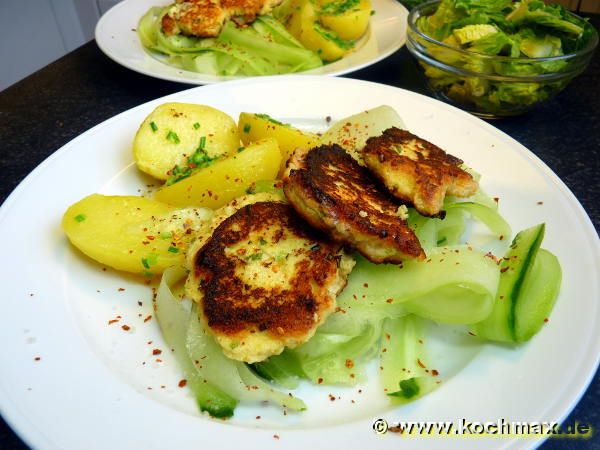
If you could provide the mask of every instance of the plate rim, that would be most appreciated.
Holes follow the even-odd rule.
[[[421,101],[432,104],[450,111],[498,136],[517,149],[520,156],[526,158],[538,169],[542,171],[546,179],[552,182],[578,213],[578,221],[590,235],[596,237],[593,244],[592,254],[597,265],[600,260],[600,243],[597,232],[590,218],[577,198],[565,183],[534,153],[515,139],[492,125],[457,108],[421,94],[406,89],[368,81],[344,78],[334,78],[318,76],[292,75],[235,80],[215,85],[199,86],[177,92],[139,104],[97,124],[66,143],[46,158],[28,174],[8,196],[0,206],[0,227],[11,209],[20,196],[28,187],[34,178],[57,159],[63,157],[80,141],[100,131],[125,115],[131,114],[140,109],[149,108],[151,104],[174,100],[191,92],[212,89],[227,89],[239,84],[257,85],[272,83],[307,83],[312,81],[325,84],[330,83],[340,85],[368,85],[376,89],[398,90]],[[4,387],[0,383],[0,413],[6,422],[23,441],[35,448],[41,447],[41,443],[49,446],[43,448],[56,448],[51,441],[38,430],[11,400],[5,393]],[[560,388],[566,389],[575,382],[574,390],[569,388],[570,395],[561,395],[554,403],[549,403],[547,410],[560,411],[558,419],[562,422],[571,412],[586,392],[598,369],[600,361],[600,342],[596,342],[595,357],[581,360],[578,368],[585,367],[585,379],[579,382],[574,378]],[[531,446],[541,444],[542,440],[530,440]],[[513,446],[516,439],[509,441],[508,446]],[[6,408],[6,404],[11,404],[13,409]]]
[[[188,73],[199,79],[191,79],[166,73],[157,73],[151,70],[147,70],[135,63],[130,63],[127,59],[118,57],[112,50],[109,40],[102,39],[101,30],[112,17],[120,9],[138,0],[123,0],[113,6],[102,15],[95,26],[94,38],[101,51],[114,62],[137,73],[159,79],[191,85],[205,85],[249,79],[255,77],[222,77],[207,75],[181,69],[176,70],[182,73]],[[342,76],[363,69],[379,62],[401,49],[406,44],[406,26],[403,35],[396,41],[394,45],[385,51],[377,53],[377,56],[357,65],[317,75],[322,76]],[[409,11],[399,2],[395,0],[371,0],[375,3],[386,3],[396,9],[398,14],[407,19]],[[305,75],[310,76],[318,74],[310,73],[317,69],[311,70],[294,74],[270,75],[271,76]],[[157,60],[153,58],[142,48],[144,57],[157,62]],[[374,33],[370,24],[369,26],[370,40]],[[133,26],[137,28],[137,18]]]

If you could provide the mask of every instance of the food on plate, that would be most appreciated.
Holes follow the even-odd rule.
[[[226,21],[231,20],[245,24],[253,23],[257,15],[265,15],[270,13],[274,7],[282,1],[280,0],[181,0],[176,0],[163,16],[161,22],[162,28],[167,36],[179,34],[198,37],[218,37]]]
[[[179,208],[146,198],[131,196],[108,196],[93,194],[70,206],[65,213],[62,220],[62,228],[73,245],[85,254],[104,265],[123,271],[150,276],[161,273],[168,267],[183,264],[187,248],[196,235],[205,227],[212,216],[212,211],[201,208]]]
[[[195,167],[189,171],[189,175],[184,173],[182,177],[176,178],[156,191],[154,198],[163,202],[181,206],[200,206],[212,208],[220,207],[237,197],[243,195],[250,186],[257,181],[274,179],[279,171],[281,162],[281,155],[276,141],[272,137],[251,144],[247,147],[240,147],[228,158],[218,160],[206,167]]]
[[[239,114],[238,127],[238,132],[244,145],[266,138],[273,138],[277,140],[282,156],[281,175],[288,159],[296,148],[311,148],[315,146],[319,143],[319,136],[313,133],[303,131],[273,118],[266,114],[255,114],[243,112]]]
[[[393,404],[412,402],[440,386],[452,373],[445,371],[443,359],[430,350],[434,333],[446,333],[448,350],[482,345],[488,341],[521,343],[534,337],[550,314],[560,289],[560,265],[555,256],[541,247],[545,227],[544,223],[518,233],[508,249],[512,229],[498,211],[498,203],[485,194],[470,175],[455,170],[459,161],[405,130],[402,120],[392,108],[383,106],[340,120],[320,137],[263,115],[243,113],[238,125],[243,144],[216,140],[211,152],[201,144],[202,163],[194,166],[193,155],[186,154],[152,198],[91,195],[69,207],[63,218],[63,228],[73,245],[101,264],[150,277],[162,273],[152,307],[165,342],[172,351],[201,411],[216,417],[231,417],[240,402],[271,402],[287,411],[302,411],[308,406],[291,392],[303,381],[316,385],[354,385],[366,380],[369,365],[377,360],[383,392]],[[446,212],[433,217],[421,213],[416,195],[409,202],[395,198],[370,172],[382,170],[368,158],[398,146],[425,167],[434,156],[442,175],[422,169],[416,187],[434,185],[435,203],[426,196],[424,213],[432,214],[431,203]],[[159,149],[145,155],[146,168],[158,166],[168,159]],[[204,125],[222,121],[223,113],[204,107]],[[415,182],[414,171],[397,170],[393,176],[408,184]],[[462,190],[446,190],[452,174],[461,184]],[[283,160],[287,164],[281,180],[277,179]],[[484,239],[472,241],[474,227]]]
[[[356,47],[357,40],[367,33],[370,16],[372,12],[370,0],[331,0],[327,1],[303,0],[287,0],[288,4],[282,5],[280,15],[290,33],[307,48],[317,52],[324,61],[334,61],[341,58]]]
[[[475,194],[479,185],[471,175],[460,167],[463,161],[451,155],[437,146],[405,130],[391,128],[386,130],[379,136],[373,137],[368,140],[362,152],[364,163],[395,197],[411,204],[421,214],[427,216],[436,216],[442,212],[445,196],[468,197]]]
[[[219,3],[205,0],[190,7],[188,2],[165,7],[152,7],[139,21],[137,31],[143,47],[160,60],[171,66],[187,70],[215,76],[248,76],[271,75],[304,71],[319,67],[323,64],[317,53],[306,48],[291,35],[280,22],[268,15],[259,15],[250,24],[242,23],[245,19],[241,16],[226,20],[233,14],[243,14],[245,9],[254,10],[260,5],[260,1],[239,2],[228,0]],[[199,10],[205,10],[207,14],[206,20],[193,17]],[[215,35],[215,37],[202,37],[178,34],[182,32],[189,34],[195,33]]]
[[[194,169],[207,166],[215,161],[237,152],[240,139],[235,121],[225,113],[205,105],[178,103],[166,103],[157,107],[142,123],[134,139],[133,148],[134,158],[139,169],[160,180],[166,180],[183,176]]]
[[[489,113],[535,104],[549,98],[564,87],[581,68],[583,61],[578,58],[559,58],[586,48],[596,33],[588,21],[568,12],[563,6],[556,4],[546,5],[542,0],[524,0],[520,1],[502,0],[442,0],[433,14],[419,18],[417,24],[418,30],[428,37],[443,44],[439,45],[432,41],[420,40],[426,52],[451,68],[446,70],[422,61],[427,77],[433,88],[449,98],[463,104],[473,104]],[[521,80],[511,80],[512,76],[525,77]]]
[[[187,285],[187,296],[198,302],[202,319],[227,357],[252,364],[281,353],[286,347],[293,348],[305,342],[313,336],[317,328],[335,310],[335,298],[345,285],[347,276],[353,265],[353,260],[342,251],[341,245],[330,242],[311,228],[295,214],[290,206],[276,199],[265,199],[255,202],[249,202],[218,224],[209,238],[189,251],[188,257],[190,272]]]
[[[373,262],[394,262],[399,263],[408,258],[424,259],[425,255],[413,230],[409,228],[406,220],[408,216],[406,207],[394,202],[379,189],[373,177],[338,145],[316,147],[308,151],[302,149],[295,152],[290,160],[284,178],[284,192],[295,210],[314,227],[330,235],[336,240],[352,247]]]

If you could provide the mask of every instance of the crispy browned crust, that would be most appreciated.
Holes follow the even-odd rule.
[[[423,259],[425,254],[413,230],[408,227],[407,222],[398,215],[399,204],[384,194],[374,178],[338,145],[334,144],[315,148],[305,153],[297,151],[290,160],[284,180],[284,193],[296,211],[313,226],[327,233],[334,239],[349,245],[357,250],[372,262],[379,263],[385,262],[398,263],[407,258]]]
[[[287,204],[276,202],[261,202],[245,206],[221,223],[215,230],[212,236],[196,255],[194,265],[194,275],[199,282],[198,288],[203,292],[202,306],[205,319],[212,331],[231,336],[249,333],[265,332],[277,339],[301,338],[312,335],[314,329],[335,306],[335,293],[328,291],[333,281],[337,280],[340,246],[327,241],[304,223]],[[277,227],[277,232],[266,238],[276,245],[286,232],[311,241],[311,246],[296,250],[301,257],[297,262],[288,286],[267,288],[247,284],[236,275],[236,267],[246,264],[243,255],[226,255],[226,249],[249,240],[250,235],[257,237],[265,227]],[[265,271],[269,269],[269,263],[264,262]]]
[[[421,214],[428,216],[435,216],[441,214],[444,198],[446,194],[464,197],[472,195],[477,191],[478,184],[471,175],[459,166],[463,161],[450,154],[433,144],[407,131],[396,128],[390,128],[380,136],[368,139],[362,155],[367,166],[395,197],[406,202],[410,202]]]
[[[163,16],[161,23],[165,34],[172,35],[181,33],[185,35],[205,38],[218,36],[227,20],[233,20],[237,23],[248,24],[254,21],[257,15],[269,13],[282,0],[176,0],[176,6]]]

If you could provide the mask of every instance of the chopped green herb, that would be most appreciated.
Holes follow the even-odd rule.
[[[418,382],[418,378],[414,377],[412,378],[400,381],[399,386],[401,390],[393,392],[386,395],[397,397],[401,397],[407,399],[413,398],[419,394],[420,388]]]
[[[245,150],[245,147],[239,147],[237,150],[238,153],[240,153]]]
[[[173,236],[174,235],[170,232],[159,232],[159,237],[164,240],[171,239]]]
[[[255,114],[256,117],[261,118],[275,124],[283,126],[289,126],[289,124],[286,124],[277,120],[273,118],[267,114]]]
[[[142,258],[141,261],[143,266],[147,269],[151,268],[150,267],[150,265],[147,259],[146,258]]]
[[[144,276],[148,278],[152,278],[154,275],[152,272],[148,271],[144,271],[143,273],[143,277]]]
[[[260,238],[259,243],[262,247],[262,245],[266,245],[267,243],[267,242],[264,238]]]
[[[158,256],[158,254],[153,253],[149,253],[146,257],[141,259],[142,265],[147,269],[148,269],[152,266],[157,264]]]
[[[171,130],[170,129],[166,136],[166,138],[167,140],[176,144],[180,144],[180,140],[177,134]]]
[[[206,136],[202,136],[199,143],[198,150],[204,150],[206,145]]]
[[[200,145],[192,155],[187,160],[187,166],[183,167],[176,165],[170,172],[171,176],[167,179],[166,184],[168,186],[190,176],[197,170],[207,167],[220,157],[216,156],[210,157],[204,148],[206,138],[203,136],[200,141]]]
[[[154,121],[153,121],[151,122],[150,123],[150,127],[154,133],[155,132],[158,130],[158,127]]]
[[[376,11],[375,10],[371,10],[370,13],[371,16],[375,15]]]
[[[250,255],[247,259],[252,261],[256,261],[262,258],[262,253],[258,252],[260,253],[257,253]]]
[[[243,132],[245,133],[249,133],[251,129],[251,125],[249,124],[245,124],[243,128]]]
[[[196,130],[200,128],[200,124],[197,122],[193,124],[193,128],[196,129]]]
[[[319,22],[313,22],[313,29],[325,39],[332,42],[339,47],[344,50],[348,50],[354,47],[354,41],[348,40],[344,40],[338,37],[337,34],[321,26]]]
[[[329,15],[340,15],[358,6],[361,0],[341,0],[339,1],[335,1],[328,3],[321,8],[320,14]]]
[[[173,253],[179,253],[179,249],[175,247],[171,246],[168,248],[168,252]]]
[[[74,218],[75,221],[80,222],[84,222],[82,221],[86,220],[86,216],[83,214],[79,214],[74,217]]]

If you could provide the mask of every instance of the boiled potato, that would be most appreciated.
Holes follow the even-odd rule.
[[[285,167],[287,161],[296,148],[311,148],[318,144],[319,140],[319,136],[315,134],[304,132],[287,124],[284,124],[273,119],[267,115],[242,112],[239,117],[238,124],[238,130],[244,145],[266,138],[273,138],[277,141],[282,157],[280,172],[281,173]]]
[[[200,146],[211,157],[235,153],[239,145],[240,141],[236,125],[233,119],[226,114],[209,106],[180,103],[166,103],[157,107],[142,123],[135,137],[133,145],[134,158],[139,169],[160,180],[168,180],[171,170],[176,166],[187,166],[187,160]]]
[[[319,20],[323,26],[335,32],[339,38],[346,40],[356,40],[363,36],[367,30],[372,9],[370,0],[324,0],[321,4],[321,13],[319,16]]]
[[[318,21],[315,6],[311,0],[301,0],[294,12],[288,23],[288,29],[305,47],[318,53],[321,59],[325,61],[333,61],[342,58],[344,54],[353,48],[352,43],[339,38],[334,32],[323,27]]]
[[[181,209],[156,201],[136,196],[107,196],[95,194],[87,197],[69,207],[62,218],[62,227],[72,244],[89,257],[104,265],[120,270],[149,276],[161,273],[165,269],[170,266],[184,263],[185,253],[191,240],[207,226],[213,211],[201,208],[191,208]]]
[[[254,183],[261,180],[273,180],[277,175],[281,162],[281,156],[276,139],[270,138],[252,144],[243,150],[226,159],[218,160],[208,167],[199,170],[189,177],[169,186],[159,189],[155,194],[155,199],[167,203],[184,206],[201,206],[211,208],[217,208],[244,194],[246,190]]]

